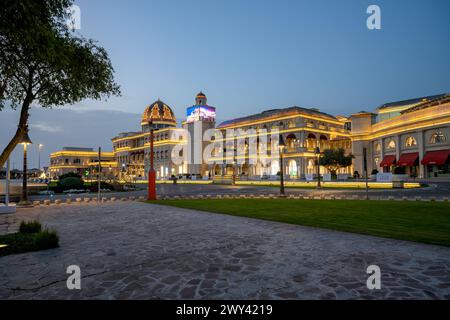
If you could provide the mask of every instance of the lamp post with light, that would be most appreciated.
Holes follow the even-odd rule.
[[[39,143],[38,146],[38,174],[40,179],[41,173],[41,168],[40,161],[41,151],[43,147],[43,144]]]
[[[149,156],[150,162],[150,166],[148,174],[148,200],[155,200],[157,199],[156,192],[156,173],[154,167],[154,132],[155,128],[153,122],[149,120],[150,140],[150,152]]]
[[[23,206],[30,206],[31,204],[32,203],[28,200],[27,179],[27,148],[28,144],[32,144],[32,142],[28,134],[28,127],[29,126],[25,125],[25,132],[21,139],[19,143],[23,145],[23,152],[24,150],[23,159],[23,173],[22,192],[21,199],[18,205]]]
[[[283,197],[285,196],[284,177],[283,155],[283,152],[285,147],[285,143],[283,138],[281,134],[279,136],[279,140],[278,144],[279,152],[280,172],[280,196]]]
[[[317,156],[317,174],[318,180],[317,185],[317,189],[321,189],[320,172],[320,147],[316,147],[315,149],[315,153]]]

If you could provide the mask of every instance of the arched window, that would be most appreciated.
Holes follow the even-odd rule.
[[[440,130],[432,134],[430,140],[430,144],[434,144],[439,143],[446,142],[446,137],[442,131]]]
[[[288,164],[289,176],[293,178],[296,177],[297,177],[297,164],[295,160],[291,159],[292,160],[289,160]]]
[[[376,144],[375,142],[375,151],[377,152],[381,152],[381,145],[378,141]]]
[[[405,142],[405,146],[408,147],[412,147],[417,145],[417,141],[416,140],[413,136],[409,136],[409,138],[408,136]]]
[[[317,140],[315,135],[311,133],[309,134],[308,135],[306,141],[306,146],[308,149],[312,149],[317,147]]]
[[[290,128],[294,128],[296,125],[294,120],[290,120],[288,124],[289,129]]]
[[[280,168],[278,160],[272,160],[271,163],[271,175],[277,175],[280,170]]]
[[[288,149],[291,149],[295,148],[296,137],[295,134],[289,134],[286,138],[286,144]]]
[[[387,147],[387,149],[394,149],[396,148],[396,144],[394,140],[392,139],[388,142]]]

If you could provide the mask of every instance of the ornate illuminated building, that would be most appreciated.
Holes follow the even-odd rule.
[[[267,144],[271,145],[271,130],[279,130],[286,144],[283,154],[283,169],[286,177],[293,179],[305,178],[306,174],[315,174],[317,155],[315,151],[318,146],[321,150],[332,148],[343,148],[349,153],[351,149],[350,133],[348,129],[348,120],[344,117],[335,117],[315,109],[311,109],[294,106],[289,108],[268,110],[258,114],[223,122],[216,128],[221,131],[224,138],[224,145],[226,149],[238,149],[237,142],[239,135],[233,134],[239,129],[243,131],[255,130],[257,135],[261,138],[261,133],[267,135]],[[265,161],[258,154],[256,163],[250,164],[248,160],[249,154],[243,155],[246,159],[245,163],[237,164],[239,159],[235,156],[231,161],[215,162],[213,171],[215,175],[228,175],[233,174],[242,179],[246,179],[276,176],[280,169],[280,164],[277,156],[273,156],[269,146],[266,154],[271,161]],[[351,173],[351,168],[342,169],[337,173]],[[247,138],[245,142],[245,149],[250,142]],[[325,173],[324,168],[320,168],[321,173]],[[226,135],[231,132],[231,136]],[[259,148],[261,144],[257,143]]]
[[[71,172],[77,173],[87,178],[95,176],[98,171],[99,152],[91,148],[64,147],[62,150],[55,152],[50,155],[50,163],[49,170],[50,178],[55,179],[61,175]],[[114,154],[111,152],[101,152],[101,158],[102,176],[106,178],[115,176],[117,167],[117,163],[114,159]]]
[[[141,120],[141,131],[122,133],[112,139],[114,156],[117,162],[120,171],[119,175],[125,178],[146,179],[149,168],[150,135],[149,126],[150,121],[155,129],[154,133],[154,164],[158,179],[168,178],[174,175],[182,175],[191,174],[204,175],[206,169],[201,160],[201,153],[203,149],[203,143],[197,144],[196,141],[201,141],[201,135],[197,137],[194,133],[194,126],[202,126],[204,131],[208,128],[214,128],[215,122],[215,108],[207,105],[206,97],[201,91],[196,97],[196,105],[187,108],[187,120],[182,123],[182,128],[177,128],[177,121],[171,108],[163,102],[158,100],[146,107]],[[187,143],[186,129],[194,140],[188,145],[192,148],[187,155],[183,155],[183,150],[175,147]],[[173,162],[174,156],[185,159],[178,163]],[[195,163],[194,156],[200,156],[200,162]],[[188,154],[191,159],[187,159]]]
[[[450,148],[450,94],[445,94],[437,95],[385,104],[378,108],[376,113],[362,112],[351,116],[352,128],[351,132],[352,142],[352,151],[355,156],[354,163],[354,169],[362,173],[363,163],[363,148],[367,149],[368,168],[369,172],[374,169],[380,171],[389,172],[396,168],[401,168],[398,172],[422,178],[430,178],[442,176],[450,176],[449,164]]]
[[[154,139],[154,161],[158,179],[167,179],[173,176],[195,176],[199,179],[216,178],[233,175],[239,179],[277,178],[280,168],[279,156],[273,156],[271,149],[271,131],[279,130],[286,145],[283,152],[283,171],[287,179],[304,179],[317,174],[317,149],[343,148],[347,154],[351,153],[355,156],[352,166],[338,170],[338,174],[351,175],[356,171],[364,174],[363,153],[366,149],[368,174],[374,170],[427,178],[450,176],[449,164],[450,148],[450,95],[444,94],[384,104],[373,112],[360,112],[347,117],[330,115],[313,108],[293,107],[268,110],[261,113],[226,121],[215,127],[216,108],[208,105],[206,96],[201,92],[196,96],[195,105],[187,108],[186,120],[178,127],[174,113],[168,105],[158,100],[146,107],[141,119],[141,131],[122,133],[112,139],[113,151],[105,161],[111,164],[111,169],[119,178],[145,180],[149,169],[149,121],[155,126]],[[95,164],[95,151],[64,150],[52,154],[50,170],[54,176],[71,170],[78,171]],[[260,151],[261,134],[266,135],[268,145],[265,155],[257,154],[254,160],[248,151],[237,155],[238,141],[242,136],[235,135],[237,131],[253,133],[244,137],[244,148],[253,147]],[[209,130],[216,134],[211,155],[204,160],[203,153],[212,141],[204,141],[204,133]],[[250,139],[252,134],[258,137],[255,141]],[[321,167],[320,173],[327,173],[325,168]],[[229,158],[229,151],[234,151],[233,155]]]
[[[172,172],[183,173],[186,169],[182,167],[178,168],[174,167],[171,163],[171,153],[173,146],[180,142],[172,140],[177,130],[177,124],[175,116],[172,110],[168,105],[161,101],[157,100],[145,108],[140,123],[142,130],[139,132],[131,132],[121,133],[116,137],[112,139],[114,156],[118,164],[121,177],[125,177],[139,179],[145,178],[149,168],[149,141],[150,135],[149,126],[149,122],[152,122],[155,129],[154,138],[154,152],[155,168],[158,178],[163,178],[169,176]]]

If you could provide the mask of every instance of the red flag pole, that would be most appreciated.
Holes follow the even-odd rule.
[[[150,160],[150,168],[148,174],[148,200],[155,200],[157,199],[156,192],[156,173],[154,167],[154,130],[151,123],[149,123],[150,127],[150,156],[149,154]]]

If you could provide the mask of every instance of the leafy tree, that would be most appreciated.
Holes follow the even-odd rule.
[[[114,71],[107,53],[104,48],[100,47],[92,39],[86,39],[71,32],[67,27],[68,9],[72,5],[72,0],[2,0],[0,12],[0,110],[6,107],[16,109],[20,106],[20,117],[17,130],[13,137],[0,156],[0,168],[4,164],[15,147],[27,130],[30,106],[34,103],[46,108],[50,108],[75,103],[87,98],[99,99],[113,95],[120,95],[120,90],[113,77]]]
[[[320,159],[320,165],[325,167],[332,175],[336,175],[337,170],[350,166],[354,157],[353,154],[345,155],[345,151],[342,147],[337,149],[328,149],[324,150],[323,154]]]

